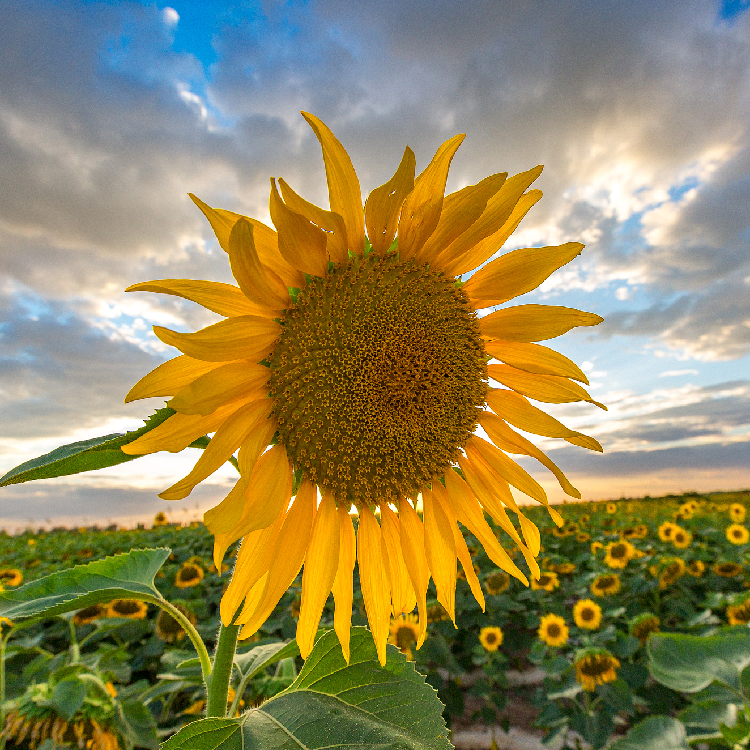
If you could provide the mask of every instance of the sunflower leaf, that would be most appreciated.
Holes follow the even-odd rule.
[[[246,652],[235,654],[234,662],[242,672],[244,677],[251,678],[263,669],[285,658],[292,657],[299,655],[299,648],[295,640],[287,643],[282,642],[272,643],[257,646]]]
[[[365,628],[357,627],[351,631],[351,660],[347,666],[335,633],[329,630],[318,639],[301,672],[289,688],[237,719],[207,719],[191,722],[161,746],[163,750],[251,750],[271,747],[275,750],[314,750],[334,747],[381,748],[386,747],[401,750],[450,750],[446,727],[441,715],[443,708],[436,693],[398,650],[388,646],[386,667],[380,667],[371,634]]]
[[[690,746],[687,741],[687,735],[684,725],[677,719],[667,716],[652,716],[636,725],[624,736],[610,746],[610,750],[641,750],[645,748],[652,750],[689,750]]]
[[[161,597],[154,584],[155,575],[172,551],[168,548],[134,550],[61,571],[28,583],[17,589],[0,592],[0,615],[15,620],[42,615],[51,616],[82,609],[94,604],[108,602],[118,598]]]

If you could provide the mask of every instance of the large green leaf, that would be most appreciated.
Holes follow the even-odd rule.
[[[6,473],[0,480],[0,487],[35,480],[74,474],[99,469],[129,461],[141,456],[124,454],[120,448],[153,429],[175,413],[172,409],[166,407],[158,410],[146,420],[144,427],[123,434],[117,433],[74,443],[59,447],[47,454],[23,463]]]
[[[689,750],[690,746],[687,741],[687,736],[685,728],[681,722],[671,717],[665,716],[654,716],[647,719],[630,729],[626,735],[612,744],[608,750],[671,750]]]
[[[207,719],[194,722],[183,728],[162,746],[163,750],[311,750],[344,746],[349,750],[447,750],[451,749],[442,715],[442,706],[435,691],[396,648],[389,646],[385,668],[379,664],[371,634],[364,628],[353,628],[351,635],[351,660],[347,667],[336,634],[331,630],[319,638],[298,677],[291,686],[256,709],[247,712],[240,719]]]
[[[722,737],[721,726],[733,727],[737,724],[738,712],[738,706],[734,703],[728,703],[720,701],[701,701],[691,705],[677,714],[677,718],[685,725],[691,741],[718,738]]]
[[[648,641],[649,670],[654,678],[668,687],[681,692],[696,693],[716,681],[738,691],[742,690],[740,675],[743,669],[750,664],[750,632],[740,632],[733,630],[729,632],[719,632],[710,636],[701,636],[674,634],[653,634]]]
[[[168,548],[133,550],[59,572],[26,584],[17,589],[0,592],[0,615],[16,620],[44,614],[50,616],[78,610],[96,603],[103,603],[119,598],[132,598],[137,595],[160,596],[154,584],[155,575],[172,550]]]

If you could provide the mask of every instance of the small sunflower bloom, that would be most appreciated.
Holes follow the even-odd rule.
[[[619,660],[606,649],[594,648],[584,650],[576,654],[574,663],[576,672],[576,678],[586,691],[593,692],[597,685],[613,682],[617,679],[616,671],[620,666]]]
[[[659,632],[660,619],[651,612],[644,612],[631,619],[628,625],[629,633],[638,639],[642,645],[646,642],[650,634],[655,632]]]
[[[657,532],[659,537],[661,541],[670,541],[673,532],[678,526],[672,522],[668,521],[661,524],[658,528]]]
[[[621,585],[621,581],[619,575],[615,573],[608,573],[596,577],[591,585],[591,592],[596,596],[602,597],[614,595],[620,591]]]
[[[738,523],[734,523],[727,527],[725,533],[727,540],[733,544],[738,545],[745,545],[750,539],[750,531],[745,526]]]
[[[401,615],[398,618],[392,619],[389,630],[389,637],[388,642],[396,647],[411,661],[413,657],[411,648],[417,641],[420,634],[420,630],[417,616],[412,614]]]
[[[574,620],[577,627],[590,630],[595,630],[599,628],[602,620],[602,610],[599,604],[589,599],[581,599],[575,605],[573,611]]]
[[[490,595],[497,596],[508,590],[510,583],[510,576],[503,571],[495,571],[487,576],[484,582],[486,591]]]
[[[15,587],[20,585],[23,581],[23,575],[21,571],[15,568],[9,568],[5,569],[0,569],[0,584],[4,587]]]
[[[553,571],[542,571],[537,579],[532,578],[531,587],[534,590],[542,590],[550,592],[558,588],[560,584],[558,575]]]
[[[564,562],[550,565],[551,570],[559,575],[570,575],[576,571],[576,565],[571,562]]]
[[[625,568],[628,562],[634,558],[636,550],[632,544],[626,540],[623,540],[615,542],[609,543],[605,549],[604,563],[611,568],[620,569]]]
[[[145,619],[148,609],[147,604],[139,600],[129,599],[115,599],[106,605],[105,617],[110,618]]]
[[[167,525],[169,524],[166,514],[162,512],[158,512],[155,516],[153,522],[153,526],[155,527]]]
[[[608,502],[605,507],[606,513],[609,514],[616,514],[618,509],[616,504],[612,502]]]
[[[106,614],[107,610],[106,606],[100,603],[95,603],[76,612],[73,616],[72,620],[74,624],[80,626],[89,624],[100,618],[108,616]]]
[[[729,510],[730,519],[736,523],[741,523],[745,521],[746,515],[746,510],[745,506],[739,503],[731,503]]]
[[[743,570],[742,566],[737,563],[731,562],[725,562],[721,563],[717,563],[711,568],[717,576],[729,578],[736,577],[742,574]]]
[[[185,631],[180,622],[164,610],[160,609],[156,619],[155,628],[155,634],[161,640],[167,643],[174,643],[182,639],[185,635]],[[196,617],[188,608],[180,604],[175,604],[176,608],[184,615],[185,615],[193,626],[196,622]]]
[[[705,572],[706,566],[704,562],[699,560],[693,560],[688,562],[686,566],[685,572],[693,577],[698,578],[702,577]]]
[[[155,325],[157,338],[182,352],[137,382],[125,400],[167,395],[174,415],[122,449],[129,455],[181,450],[203,435],[215,433],[190,474],[160,494],[166,500],[181,500],[236,453],[241,478],[225,499],[203,517],[214,538],[214,562],[218,570],[229,545],[242,538],[236,566],[220,607],[222,623],[238,622],[243,640],[257,632],[304,565],[297,639],[303,658],[311,651],[324,604],[332,591],[335,603],[334,627],[348,661],[354,564],[358,565],[366,614],[382,664],[391,619],[418,606],[421,644],[426,634],[426,590],[432,577],[439,600],[454,621],[457,562],[481,607],[485,599],[458,522],[478,540],[496,566],[528,585],[528,579],[495,536],[485,517],[486,512],[523,556],[532,577],[538,576],[539,532],[513,497],[511,486],[545,506],[558,527],[564,523],[541,486],[507,454],[530,455],[550,470],[568,495],[581,498],[561,470],[520,432],[559,438],[594,451],[603,450],[596,440],[570,429],[531,403],[596,402],[585,389],[587,377],[572,361],[540,343],[576,327],[599,324],[600,316],[564,307],[533,304],[504,306],[480,318],[478,313],[529,292],[582,251],[581,243],[515,250],[492,259],[542,193],[529,189],[542,167],[510,177],[500,173],[444,196],[450,163],[464,135],[446,140],[422,173],[415,177],[415,155],[408,147],[392,179],[371,192],[363,208],[359,182],[349,155],[328,127],[314,115],[302,113],[321,144],[329,191],[330,211],[307,202],[282,179],[271,179],[270,214],[274,227],[192,198],[212,226],[238,285],[172,278],[137,284],[127,290],[173,294],[200,304],[225,318],[195,333],[180,333]],[[356,531],[348,510],[357,508]],[[420,494],[425,515],[415,512]],[[488,440],[474,433],[480,425]]]
[[[687,566],[682,559],[674,557],[675,558],[664,558],[657,568],[660,589],[665,589],[672,585],[681,577],[685,574]]]
[[[672,530],[671,541],[675,548],[680,549],[685,549],[689,547],[692,541],[692,533],[683,528],[678,526]]]
[[[489,627],[484,627],[480,630],[479,639],[481,644],[486,651],[491,652],[497,651],[503,641],[504,636],[500,627],[494,626],[487,626]]]
[[[537,631],[538,636],[540,640],[549,646],[554,647],[564,646],[567,642],[569,635],[569,629],[563,617],[557,615],[552,612],[543,616],[540,621],[540,625]]]
[[[175,585],[179,588],[185,588],[198,586],[204,577],[204,570],[198,565],[193,563],[187,562],[181,566],[175,577]]]
[[[727,607],[726,612],[728,623],[731,625],[743,625],[750,624],[750,594],[745,594],[731,602]]]
[[[601,542],[597,540],[598,541],[593,541],[590,546],[591,555],[592,554],[596,555],[595,554],[599,551],[604,548],[604,544]]]

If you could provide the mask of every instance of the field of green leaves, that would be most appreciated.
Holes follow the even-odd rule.
[[[556,529],[541,508],[528,509],[542,531],[541,576],[529,589],[495,568],[472,537],[466,538],[485,593],[486,609],[483,613],[464,580],[457,585],[455,627],[431,593],[428,636],[420,651],[414,650],[415,623],[404,617],[392,623],[392,641],[439,692],[449,726],[508,724],[507,700],[525,701],[548,740],[568,736],[571,728],[593,747],[603,747],[615,737],[620,750],[649,746],[649,737],[670,735],[674,749],[700,742],[727,748],[750,735],[744,714],[750,681],[750,571],[749,492],[736,492],[559,505],[566,524]],[[56,742],[94,748],[155,747],[202,713],[205,699],[195,654],[178,621],[142,602],[122,599],[39,621],[3,623],[0,653],[6,665],[0,691],[7,747],[53,748]],[[219,628],[218,605],[232,571],[218,572],[211,562],[212,539],[202,525],[180,526],[158,517],[152,529],[83,528],[0,535],[0,583],[9,591],[60,570],[133,549],[167,547],[172,550],[156,577],[157,589],[191,621],[209,645]],[[290,685],[302,663],[290,653],[267,667],[235,672],[230,693],[233,714],[254,706]],[[294,639],[300,597],[298,579],[252,643],[241,643],[238,659],[255,647]],[[361,597],[355,588],[354,625],[366,624]],[[509,686],[509,678],[520,673],[538,677],[525,687]],[[332,627],[333,611],[330,601],[321,626]]]

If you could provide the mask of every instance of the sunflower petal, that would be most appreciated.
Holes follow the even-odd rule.
[[[367,198],[365,205],[365,220],[367,231],[367,235],[373,250],[378,255],[385,255],[394,239],[401,206],[406,196],[414,189],[415,157],[413,151],[407,146],[400,163],[394,175],[389,181],[372,191]]]
[[[345,263],[348,259],[348,243],[344,221],[342,216],[332,211],[326,211],[307,201],[297,194],[283,179],[279,178],[279,183],[283,200],[289,208],[325,231],[327,240],[326,250],[331,261],[335,263]]]
[[[232,285],[220,282],[198,281],[183,279],[164,279],[138,283],[127,287],[125,292],[144,291],[167,294],[180,297],[196,303],[211,311],[226,317],[231,317],[249,315],[269,317],[273,311],[263,306],[257,305],[249,300],[240,289]]]
[[[291,303],[288,290],[282,279],[273,271],[264,267],[260,261],[255,248],[252,224],[243,217],[235,223],[229,236],[228,252],[232,273],[244,294],[253,302],[259,306],[268,308],[276,312],[284,310],[289,307]]]
[[[574,379],[589,385],[588,378],[573,361],[561,354],[547,347],[531,343],[523,343],[494,340],[485,342],[485,351],[493,357],[511,366],[524,371],[539,374],[555,375]]]
[[[302,658],[306,659],[312,649],[323,608],[334,583],[339,560],[340,526],[335,500],[332,496],[323,495],[314,520],[303,572],[301,604],[296,636]]]
[[[200,361],[184,355],[180,355],[160,365],[138,381],[131,389],[125,397],[125,404],[140,399],[158,396],[172,396],[201,376],[221,366],[221,363]]]
[[[222,321],[192,333],[180,333],[158,326],[153,327],[154,332],[161,341],[176,348],[191,357],[206,361],[219,361],[226,362],[244,359],[258,361],[271,351],[282,330],[281,326],[273,320],[256,316],[239,316]]]
[[[463,288],[468,295],[475,309],[479,309],[502,303],[535,289],[555,271],[581,254],[584,245],[576,242],[570,242],[562,245],[520,249],[507,253],[485,265],[468,279]]]
[[[239,618],[239,622],[245,623],[245,637],[254,634],[266,620],[295,579],[303,565],[310,538],[317,502],[317,487],[306,479],[300,487],[291,507],[287,513],[274,547],[271,558],[274,562],[270,569],[260,601],[253,613],[247,613]]]
[[[381,523],[384,551],[383,555],[390,584],[392,605],[391,614],[394,619],[403,613],[410,613],[416,605],[416,598],[404,560],[400,542],[400,524],[399,519],[387,503],[381,503],[380,507],[381,515]]]
[[[381,529],[370,508],[366,504],[360,508],[358,534],[358,561],[361,589],[366,613],[381,666],[386,664],[386,647],[389,629],[390,603],[390,594],[383,562]]]
[[[288,263],[308,275],[323,277],[327,271],[328,258],[326,250],[327,239],[324,231],[299,214],[287,207],[280,197],[274,179],[271,179],[272,187],[270,199],[270,212],[272,220],[278,231],[280,253]]]
[[[424,527],[408,499],[402,499],[399,505],[400,534],[401,546],[405,564],[416,596],[419,615],[420,634],[417,641],[417,648],[420,647],[426,635],[427,619],[426,594],[430,576],[425,550]]]
[[[167,406],[180,413],[208,415],[224,404],[242,397],[263,391],[264,397],[268,392],[263,390],[271,373],[268,367],[251,362],[237,361],[214,368],[207,373],[196,378],[190,383],[176,392],[175,396],[167,402]]]
[[[516,342],[532,342],[555,338],[578,326],[587,326],[598,325],[603,319],[598,315],[560,306],[529,304],[500,309],[481,318],[479,323],[482,336],[488,339],[499,339]]]
[[[587,401],[606,411],[607,407],[594,399],[580,386],[568,379],[556,376],[530,374],[507,365],[488,365],[488,376],[492,379],[521,394],[535,400],[547,403],[566,403],[580,401]]]
[[[454,155],[466,135],[456,135],[441,145],[429,165],[415,180],[414,189],[406,197],[402,205],[398,228],[398,242],[399,254],[402,261],[407,260],[415,256],[437,227],[444,200],[443,196],[449,168]]]
[[[346,507],[342,505],[337,508],[340,536],[338,566],[332,589],[335,604],[334,619],[334,628],[340,642],[345,660],[348,665],[350,658],[350,640],[353,597],[353,571],[356,559],[356,538],[351,518]]]
[[[450,522],[439,501],[435,500],[433,493],[430,489],[424,488],[422,494],[424,513],[425,541],[425,551],[428,563],[436,588],[438,600],[448,613],[455,626],[456,552],[453,533]]]
[[[312,114],[304,112],[301,113],[313,130],[322,148],[328,186],[331,211],[337,213],[343,217],[346,228],[349,249],[361,258],[364,254],[365,242],[364,220],[360,185],[350,158],[343,146],[324,123]]]
[[[239,409],[220,426],[190,473],[184,478],[158,495],[164,500],[178,500],[188,496],[194,487],[221,467],[257,427],[261,421],[265,421],[271,412],[272,404],[267,398],[252,402]]]

